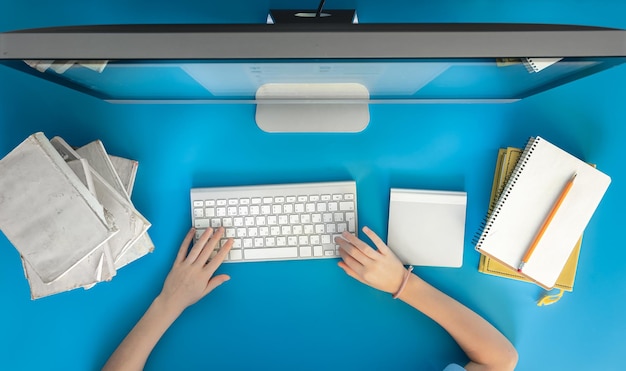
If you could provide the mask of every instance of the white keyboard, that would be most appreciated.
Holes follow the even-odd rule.
[[[213,188],[192,188],[190,192],[193,224],[197,230],[196,239],[209,227],[216,228],[222,226],[225,230],[225,237],[221,242],[222,246],[228,238],[233,238],[234,243],[229,255],[225,261],[231,262],[331,258],[339,257],[339,248],[333,240],[345,230],[355,235],[358,226],[357,217],[356,185],[354,181],[341,182],[309,183]]]

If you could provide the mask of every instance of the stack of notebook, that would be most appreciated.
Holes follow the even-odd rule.
[[[31,288],[31,298],[35,299],[81,287],[88,289],[100,282],[111,280],[118,269],[152,251],[154,246],[147,233],[150,224],[135,208],[130,199],[138,164],[134,161],[109,155],[100,141],[95,141],[77,149],[70,146],[60,137],[49,139],[42,133],[34,133],[0,161],[0,228],[18,251],[21,257],[25,274]]]
[[[596,169],[541,138],[531,138],[524,151],[518,148],[499,149],[491,196],[491,207],[476,243],[476,248],[481,254],[479,272],[519,280],[533,282],[546,289],[556,288],[572,292],[576,273],[583,231],[603,196],[610,182],[610,178]],[[570,190],[564,192],[565,186],[575,173],[575,177]],[[531,256],[525,264],[519,264],[526,256]],[[527,254],[534,244],[532,254]]]

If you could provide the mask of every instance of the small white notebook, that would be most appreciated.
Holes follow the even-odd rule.
[[[516,269],[562,192],[566,183],[576,174],[573,185],[552,219],[521,273],[533,280],[546,289],[553,287],[571,253],[610,184],[610,177],[540,137],[530,139],[513,172],[484,227],[476,245],[476,249],[510,267]]]
[[[420,266],[453,267],[457,268],[462,266],[463,256],[467,194],[463,192],[400,189],[392,188],[390,194],[388,237],[387,242],[389,246],[404,264]]]

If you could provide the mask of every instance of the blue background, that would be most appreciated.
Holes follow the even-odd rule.
[[[34,77],[0,66],[0,157],[35,131],[44,131],[48,137],[59,135],[75,146],[100,138],[110,153],[139,160],[140,166],[132,201],[153,224],[150,233],[157,247],[154,253],[120,270],[115,278],[88,291],[80,289],[31,302],[18,254],[4,236],[0,236],[0,370],[39,369],[87,370],[100,368],[158,293],[190,221],[189,187],[353,179],[357,180],[360,223],[386,236],[389,187],[402,187],[468,191],[464,265],[461,269],[417,268],[416,273],[487,318],[511,340],[520,353],[519,370],[623,370],[626,282],[623,274],[626,185],[622,148],[626,135],[626,66],[620,66],[510,105],[372,105],[370,126],[360,134],[270,135],[255,127],[253,105],[112,105]],[[466,363],[465,355],[443,329],[408,306],[345,276],[334,260],[225,265],[220,269],[233,279],[186,311],[164,336],[147,363],[148,370],[193,369],[256,369],[441,370],[448,362]],[[470,242],[487,208],[498,147],[521,146],[533,135],[540,135],[603,170],[614,180],[585,232],[575,289],[554,306],[534,306],[542,291],[536,286],[477,273],[479,255]],[[93,0],[63,2],[3,0],[0,4],[0,31],[49,26],[115,23],[263,23],[268,9],[294,7],[291,1],[162,1]],[[401,1],[327,1],[327,8],[356,7],[361,22],[544,22],[626,28],[626,3],[619,1]],[[315,8],[317,1],[300,1],[297,6]]]

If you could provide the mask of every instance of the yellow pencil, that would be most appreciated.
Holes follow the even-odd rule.
[[[522,272],[522,269],[526,263],[527,263],[546,230],[560,207],[563,201],[569,192],[578,173],[575,173],[565,186],[541,227],[524,256],[517,270],[518,272]]]

